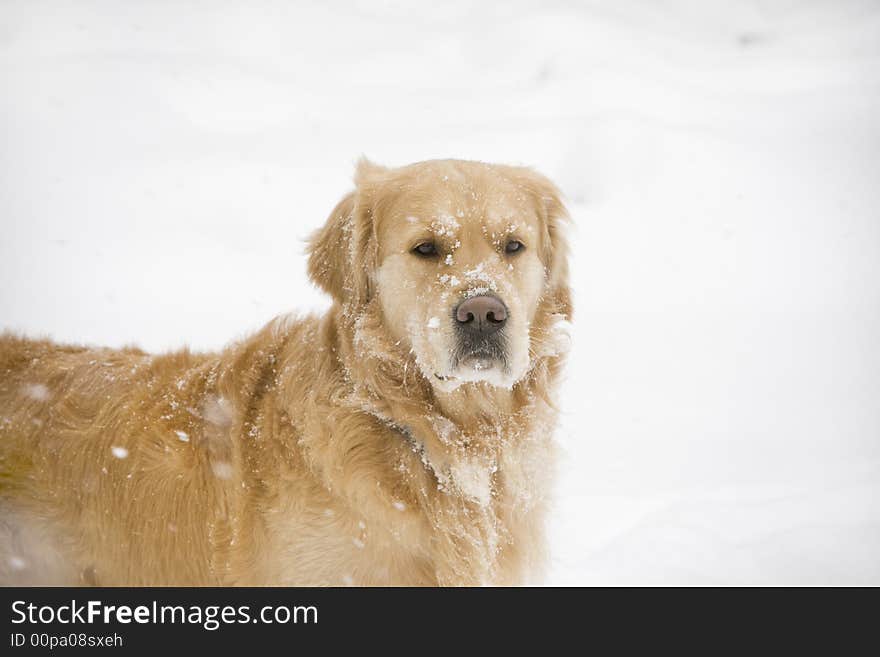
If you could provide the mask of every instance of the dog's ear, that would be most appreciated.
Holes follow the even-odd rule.
[[[372,295],[372,278],[376,263],[377,249],[374,220],[375,211],[374,204],[381,178],[386,169],[363,158],[358,163],[355,175],[356,190],[346,195],[332,211],[324,226],[313,235],[309,244],[308,272],[311,279],[341,304],[347,307],[366,305]]]
[[[569,286],[568,257],[569,248],[566,234],[570,221],[570,216],[562,200],[562,195],[557,186],[544,176],[530,169],[520,169],[521,184],[529,190],[535,200],[537,211],[544,227],[541,251],[541,257],[547,272],[547,283],[550,293],[556,297],[559,311],[571,318],[571,294]]]
[[[308,273],[313,282],[341,303],[344,299],[347,280],[350,276],[351,265],[350,245],[351,241],[352,217],[355,199],[355,192],[346,195],[333,209],[324,226],[314,233],[309,241],[308,252]]]
[[[354,181],[359,190],[364,190],[371,185],[381,181],[386,173],[388,172],[388,168],[375,163],[365,157],[361,157],[357,162]]]

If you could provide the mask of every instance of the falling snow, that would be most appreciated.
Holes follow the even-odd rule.
[[[27,384],[23,386],[22,390],[25,396],[37,401],[44,401],[48,400],[50,396],[49,390],[44,384]]]
[[[217,462],[213,462],[211,466],[214,474],[217,478],[226,480],[231,478],[233,475],[233,468],[231,464],[227,462],[219,461]]]
[[[209,396],[204,403],[203,416],[206,421],[218,427],[227,427],[232,424],[233,414],[232,406],[228,400],[220,396]]]

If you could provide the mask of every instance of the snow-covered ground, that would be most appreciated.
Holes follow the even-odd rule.
[[[562,185],[574,217],[573,268],[577,304],[572,359],[563,391],[560,442],[565,450],[551,530],[553,562],[546,581],[555,584],[673,583],[880,584],[880,3],[843,0],[609,2],[530,0],[487,2],[155,2],[2,0],[0,15],[0,327],[93,344],[215,348],[287,310],[325,308],[327,302],[305,281],[303,242],[348,188],[354,160],[362,153],[389,165],[443,156],[535,165]]]

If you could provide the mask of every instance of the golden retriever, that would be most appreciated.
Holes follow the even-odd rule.
[[[564,356],[565,327],[571,313],[564,231],[567,215],[555,185],[530,169],[454,160],[432,161],[388,169],[364,160],[357,165],[356,189],[342,199],[309,244],[309,275],[335,302],[325,316],[274,320],[256,334],[216,354],[174,353],[152,356],[134,348],[117,350],[64,346],[7,335],[0,338],[0,582],[5,584],[166,585],[503,585],[534,581],[544,554],[544,518],[553,467],[554,388]]]

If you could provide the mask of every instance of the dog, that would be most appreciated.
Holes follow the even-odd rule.
[[[134,348],[116,350],[67,346],[5,334],[0,339],[0,582],[6,585],[142,585],[427,586],[512,585],[539,581],[545,559],[544,519],[551,491],[554,457],[555,392],[561,373],[572,310],[565,233],[569,218],[556,186],[532,169],[457,160],[434,160],[391,169],[360,160],[354,186],[308,243],[309,278],[333,298],[332,308],[322,316],[276,318],[256,334],[212,355],[181,351],[154,356]]]

